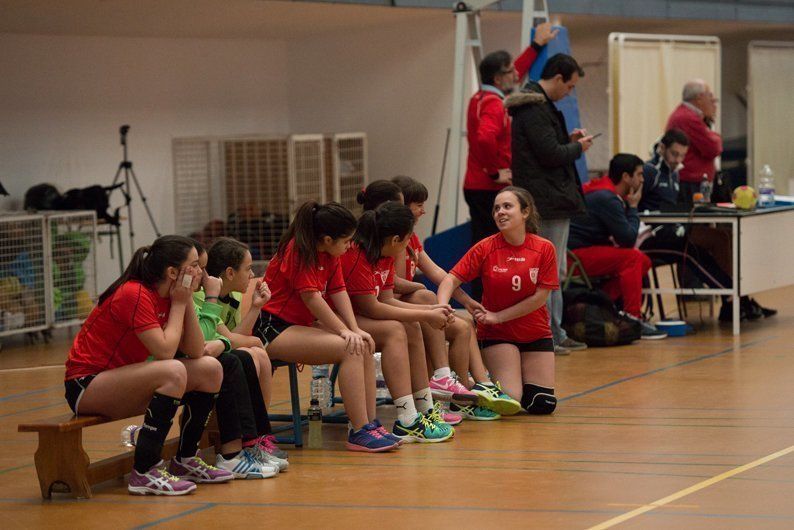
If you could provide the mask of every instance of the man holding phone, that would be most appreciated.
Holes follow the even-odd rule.
[[[513,119],[512,130],[512,170],[513,184],[525,188],[533,197],[542,220],[540,235],[553,243],[556,249],[559,276],[563,278],[567,273],[566,251],[571,217],[585,212],[585,205],[575,162],[592,144],[593,138],[583,129],[574,129],[569,135],[564,116],[554,104],[572,92],[584,72],[573,57],[565,54],[557,54],[548,59],[538,82],[529,82],[523,92],[506,98],[505,106]],[[547,298],[556,353],[563,355],[588,347],[568,337],[561,325],[563,309],[562,293],[558,289]]]

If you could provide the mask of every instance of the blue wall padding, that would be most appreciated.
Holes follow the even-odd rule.
[[[549,42],[541,51],[536,60],[533,64],[528,75],[531,80],[536,81],[539,79],[548,58],[559,53],[563,53],[571,55],[570,43],[567,28],[560,26],[553,26],[560,31],[556,38]],[[557,108],[564,114],[569,132],[576,128],[581,127],[581,123],[576,94],[576,89],[568,96],[556,103]],[[588,180],[587,166],[585,154],[576,161],[576,165],[579,176],[583,183]],[[534,30],[533,28],[530,39],[534,38]],[[587,131],[592,134],[600,131]],[[580,82],[586,82],[584,79]]]
[[[465,254],[471,246],[471,223],[467,222],[427,238],[424,242],[424,250],[433,260],[438,265],[446,271],[450,271]],[[425,277],[423,276],[417,276],[416,280],[424,283],[427,288],[433,292],[437,292],[437,287]],[[471,294],[470,285],[466,283],[463,287],[466,292]],[[460,307],[458,304],[453,301],[453,306]]]

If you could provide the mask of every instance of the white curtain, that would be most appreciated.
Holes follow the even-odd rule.
[[[768,163],[775,175],[776,190],[778,194],[792,194],[794,190],[790,181],[794,176],[794,104],[792,104],[791,93],[794,86],[794,43],[751,42],[749,48],[749,120],[751,171],[748,181],[752,183],[763,166]]]
[[[697,78],[705,79],[719,97],[720,90],[720,44],[715,37],[701,42],[693,41],[692,37],[671,35],[651,36],[624,34],[611,34],[610,39],[610,79],[611,113],[610,117],[611,153],[626,152],[637,154],[644,159],[648,157],[652,145],[664,132],[664,128],[671,111],[681,102],[681,92],[685,81]]]

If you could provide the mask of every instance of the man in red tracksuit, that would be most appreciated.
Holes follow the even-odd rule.
[[[499,190],[511,183],[511,136],[510,119],[505,111],[503,101],[530,69],[542,47],[557,35],[558,30],[553,30],[549,22],[536,27],[533,41],[514,62],[508,52],[501,50],[488,54],[479,65],[481,84],[480,90],[470,99],[467,120],[468,157],[464,185],[464,197],[469,206],[472,226],[472,245],[484,238],[497,232],[492,213],[494,200]]]
[[[678,129],[684,132],[689,141],[689,148],[683,161],[683,167],[679,172],[680,183],[679,202],[689,204],[693,202],[693,194],[698,192],[705,174],[709,181],[713,181],[716,169],[715,158],[721,155],[723,149],[721,136],[710,128],[715,121],[718,100],[704,80],[694,80],[686,83],[683,89],[682,102],[669,117],[665,130]]]
[[[659,339],[667,336],[650,323],[641,320],[642,283],[651,266],[651,261],[646,254],[635,248],[640,223],[637,208],[642,194],[644,162],[634,154],[617,154],[610,162],[609,175],[591,180],[583,186],[587,213],[571,220],[568,246],[580,261],[588,276],[609,276],[608,280],[601,288],[614,300],[622,299],[624,311],[641,322],[643,339]]]

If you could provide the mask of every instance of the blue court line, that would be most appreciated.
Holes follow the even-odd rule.
[[[155,520],[155,521],[134,527],[134,530],[146,529],[164,523],[177,519],[213,508],[217,503],[208,503],[201,506],[198,506],[189,510],[170,516]]]
[[[13,400],[19,398],[48,392],[59,388],[64,389],[63,384],[55,386],[31,391],[22,392],[15,394],[11,394],[6,396],[0,397],[0,402],[3,402]]]
[[[679,367],[718,357],[735,351],[736,347],[731,347],[712,354],[708,354],[662,367],[642,373],[626,377],[574,394],[559,399],[559,403],[580,397],[630,381],[638,379]],[[741,349],[750,347],[775,338],[772,336],[742,344],[738,347]]]
[[[559,509],[453,506],[389,505],[331,504],[288,503],[278,502],[207,502],[174,499],[171,505],[197,505],[193,509],[142,525],[134,528],[148,528],[215,507],[283,508],[326,509],[371,510],[403,510],[438,511],[534,513],[591,514],[619,514],[624,512],[619,510],[599,509]],[[794,516],[769,514],[703,513],[659,511],[646,514],[652,516],[674,516],[708,518],[782,520],[794,520]],[[120,500],[93,498],[91,500],[63,499],[44,501],[37,499],[0,499],[0,503],[13,504],[29,504],[33,505],[84,502],[125,505],[143,504],[150,505],[157,502],[161,499]]]

